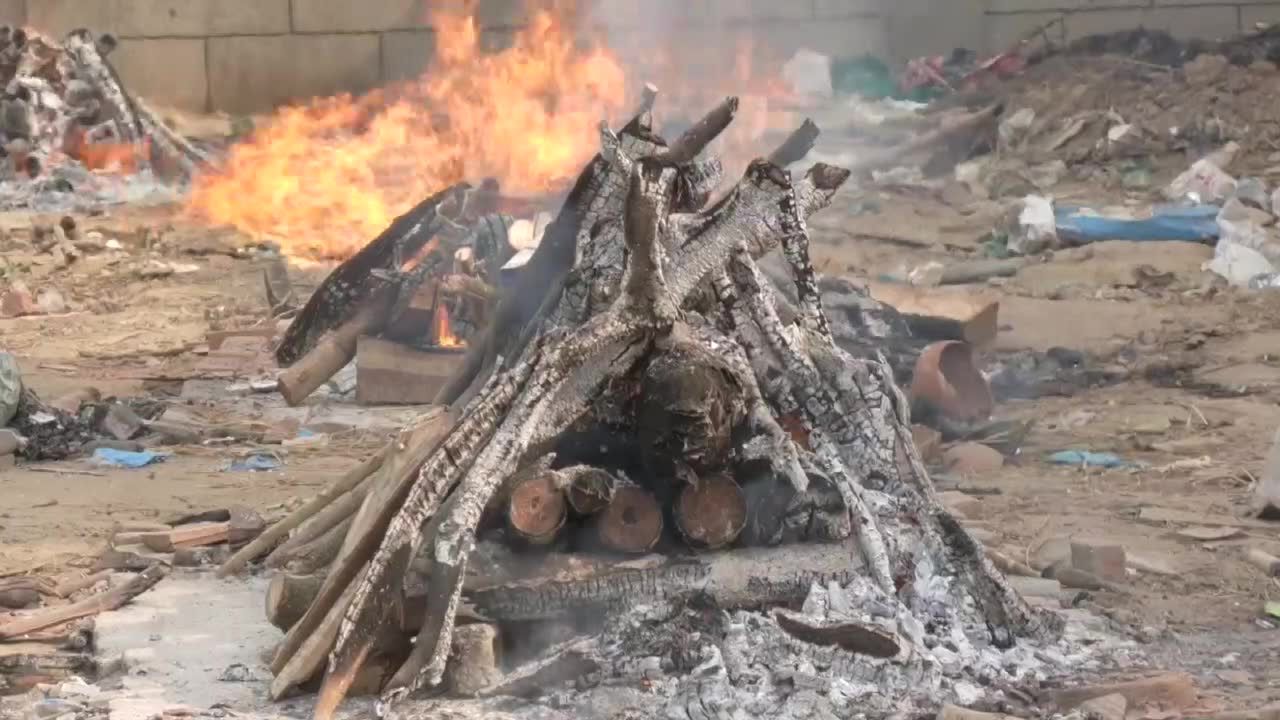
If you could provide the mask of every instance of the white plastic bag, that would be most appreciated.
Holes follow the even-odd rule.
[[[1236,180],[1207,158],[1195,162],[1172,182],[1165,192],[1169,199],[1178,200],[1190,197],[1197,202],[1220,204],[1234,192],[1236,187]]]
[[[1024,198],[1021,209],[1017,217],[1016,227],[1009,233],[1007,246],[1010,252],[1020,255],[1034,255],[1057,244],[1056,222],[1052,201],[1044,196],[1029,195]]]
[[[792,91],[799,95],[831,99],[834,95],[831,73],[831,57],[806,49],[800,49],[783,66],[782,75]]]

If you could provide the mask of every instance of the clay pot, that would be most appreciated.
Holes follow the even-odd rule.
[[[994,401],[989,384],[978,369],[972,348],[969,344],[961,341],[946,341],[932,344],[924,349],[916,364],[910,390],[911,404],[922,402],[934,408],[949,418],[961,421],[983,420],[993,411]]]

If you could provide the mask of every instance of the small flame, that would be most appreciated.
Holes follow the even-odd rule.
[[[456,348],[465,347],[466,343],[452,333],[449,313],[443,298],[437,297],[434,321],[435,329],[435,346],[445,348]]]

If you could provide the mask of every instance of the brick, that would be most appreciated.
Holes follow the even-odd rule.
[[[357,376],[356,401],[362,404],[429,404],[465,357],[463,353],[421,351],[386,340],[364,336],[358,340],[356,360]]]
[[[51,33],[62,34],[77,28],[87,27],[100,32],[110,32],[123,37],[198,37],[214,35],[286,33],[290,30],[288,0],[39,0],[28,4],[28,20],[31,25]]]
[[[382,76],[384,83],[396,82],[415,79],[421,76],[431,63],[435,49],[435,36],[432,30],[420,31],[396,31],[383,34],[381,40],[381,60]]]
[[[240,37],[210,38],[208,49],[211,105],[213,109],[235,112],[254,112],[266,110],[284,103],[343,92],[363,92],[378,86],[381,81],[381,55],[379,37],[374,34],[346,35],[291,35],[268,37]]]
[[[205,39],[123,39],[110,59],[131,92],[155,104],[202,112],[208,108],[208,78],[206,70]],[[163,72],[158,72],[156,68],[163,68]]]
[[[314,33],[381,31],[404,29],[424,29],[431,27],[430,14],[433,8],[442,7],[461,6],[459,2],[411,0],[378,0],[374,2],[345,2],[341,0],[292,0],[293,28],[295,32]]]
[[[1071,565],[1078,570],[1089,573],[1103,580],[1114,582],[1124,581],[1126,577],[1126,560],[1124,548],[1118,545],[1092,541],[1073,541],[1071,547]]]

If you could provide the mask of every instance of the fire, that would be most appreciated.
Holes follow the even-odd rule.
[[[355,98],[346,94],[280,110],[248,139],[233,148],[220,172],[198,179],[189,200],[189,213],[210,223],[230,225],[255,238],[274,240],[293,259],[338,260],[347,258],[423,198],[452,183],[495,177],[506,195],[547,195],[563,192],[599,147],[598,123],[626,118],[647,80],[658,84],[657,130],[672,136],[730,93],[743,95],[738,119],[714,150],[722,154],[729,177],[735,177],[750,159],[770,149],[759,144],[764,130],[791,130],[796,120],[772,101],[782,95],[772,73],[761,73],[749,40],[726,50],[687,39],[649,47],[625,69],[618,55],[603,46],[585,47],[571,29],[572,2],[544,0],[554,8],[537,12],[509,49],[495,54],[482,53],[478,24],[469,16],[435,10],[436,49],[428,70],[420,79]]]
[[[603,49],[578,49],[573,36],[554,13],[538,12],[510,49],[493,55],[481,52],[479,31],[473,17],[436,13],[437,47],[430,69],[419,80],[359,97],[339,96],[284,109],[245,142],[234,147],[221,173],[199,179],[190,198],[190,210],[207,221],[235,226],[248,234],[274,238],[286,253],[296,257],[342,259],[361,247],[420,199],[451,183],[496,177],[507,194],[542,194],[564,187],[596,151],[599,122],[618,115],[627,102],[626,78],[619,63]]]
[[[437,297],[434,321],[434,338],[436,347],[449,348],[465,347],[466,343],[452,333],[449,313],[443,300],[438,293]]]

